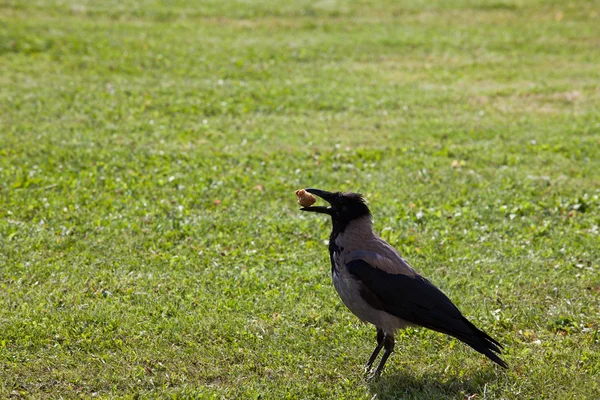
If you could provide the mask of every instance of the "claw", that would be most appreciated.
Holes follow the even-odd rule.
[[[374,380],[379,378],[381,374],[380,375],[380,371],[377,370],[372,373],[366,378],[367,382],[370,382]]]

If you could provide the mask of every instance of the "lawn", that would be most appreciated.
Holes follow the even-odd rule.
[[[581,0],[282,1],[52,0],[0,0],[0,398],[61,398],[462,399],[599,399],[600,393],[600,2]],[[397,346],[380,380],[366,382],[361,368],[375,345],[375,328],[360,323],[343,305],[332,287],[327,245],[331,222],[322,216],[299,212],[293,190],[303,187],[362,192],[369,201],[376,231],[400,250],[413,266],[446,293],[473,322],[505,345],[504,358],[511,368],[503,370],[457,340],[423,329],[409,329],[397,335]]]

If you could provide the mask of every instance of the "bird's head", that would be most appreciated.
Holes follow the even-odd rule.
[[[301,207],[302,211],[321,213],[331,215],[334,225],[345,226],[352,221],[364,217],[370,217],[370,211],[362,195],[357,193],[329,192],[309,187],[306,191],[321,198],[329,203],[330,207],[322,206],[317,206]]]

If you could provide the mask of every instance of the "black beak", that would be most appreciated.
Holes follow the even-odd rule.
[[[319,197],[331,204],[336,195],[333,193],[317,189],[311,188],[307,188],[306,191]],[[303,207],[299,210],[305,211],[321,213],[331,215],[332,207],[316,206],[312,206],[308,207]]]

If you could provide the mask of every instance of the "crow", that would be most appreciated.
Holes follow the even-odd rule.
[[[368,379],[379,376],[395,346],[394,334],[399,330],[411,326],[420,326],[455,337],[506,369],[507,365],[498,355],[504,346],[468,321],[446,295],[429,281],[417,273],[400,254],[397,250],[373,232],[371,213],[362,195],[355,193],[331,192],[310,188],[305,190],[328,202],[331,206],[315,206],[301,207],[302,211],[326,214],[331,216],[333,226],[329,241],[329,248],[333,284],[344,304],[361,320],[375,325],[377,345],[365,365],[365,373],[371,372],[373,363],[383,347],[384,353],[377,367]]]

